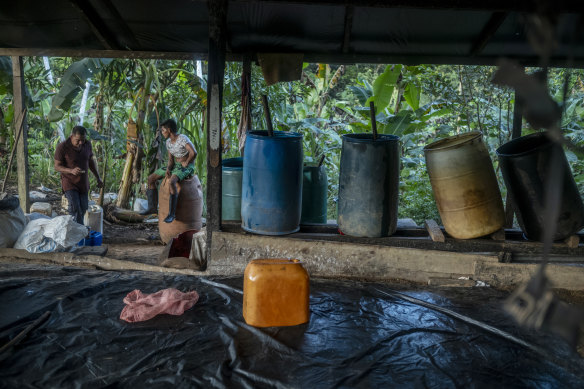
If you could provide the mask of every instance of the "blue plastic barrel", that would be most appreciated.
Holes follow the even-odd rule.
[[[400,152],[399,137],[392,135],[379,135],[374,141],[372,134],[348,134],[343,136],[339,178],[338,213],[338,225],[342,233],[353,236],[362,237],[383,237],[392,235],[396,231],[397,223],[400,159]]]
[[[241,220],[241,199],[242,185],[243,163],[243,157],[237,157],[223,160],[222,165],[222,221],[232,220],[239,221]]]
[[[287,132],[274,131],[274,136],[270,137],[266,131],[253,131],[248,133],[246,140],[243,169],[241,211],[242,223],[242,229],[249,232],[266,235],[280,235],[292,233],[298,231],[301,214],[303,162],[302,134]]]

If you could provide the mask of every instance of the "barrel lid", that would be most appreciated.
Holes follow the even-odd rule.
[[[223,160],[222,163],[223,168],[242,168],[243,166],[243,158],[241,157],[234,157],[236,158],[231,158]]]
[[[343,141],[354,143],[376,143],[395,142],[400,140],[399,136],[388,134],[378,134],[375,142],[373,139],[373,134],[369,133],[355,133],[353,134],[344,134],[342,137]]]
[[[261,140],[272,140],[276,141],[285,140],[296,139],[301,140],[304,134],[294,132],[284,131],[274,131],[273,136],[269,136],[267,131],[263,130],[254,130],[256,131],[251,131],[247,134],[247,138],[251,138]]]
[[[461,147],[466,144],[475,140],[482,140],[482,133],[479,131],[474,131],[466,133],[451,136],[439,140],[429,144],[424,147],[424,152],[428,152],[437,151],[456,148]]]
[[[496,151],[497,155],[501,157],[514,157],[527,155],[549,147],[553,146],[554,142],[546,136],[545,132],[539,132],[520,137],[512,140],[499,147]]]

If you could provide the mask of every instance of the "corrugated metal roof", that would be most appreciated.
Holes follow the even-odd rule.
[[[493,64],[500,56],[515,58],[527,64],[539,64],[539,55],[529,43],[527,22],[531,11],[540,10],[544,20],[554,21],[552,32],[556,41],[552,54],[552,64],[567,66],[584,66],[584,1],[561,1],[494,0],[483,4],[470,0],[413,0],[409,1],[353,0],[227,0],[227,40],[228,59],[236,59],[246,52],[302,52],[307,61],[338,63],[346,62]],[[205,57],[208,49],[209,33],[209,14],[207,1],[191,0],[15,0],[3,2],[0,12],[0,55],[55,55],[153,57],[180,58]]]

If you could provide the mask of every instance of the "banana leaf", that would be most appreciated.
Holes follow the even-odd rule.
[[[51,122],[60,120],[64,116],[64,112],[70,109],[74,100],[83,89],[87,80],[110,63],[113,59],[104,59],[86,58],[72,64],[66,71],[61,80],[61,88],[52,100],[51,110],[47,118]]]
[[[401,73],[402,65],[388,65],[383,73],[377,77],[373,84],[373,96],[368,99],[365,106],[368,106],[370,101],[374,101],[375,103],[377,112],[380,112],[386,108],[389,104],[393,94],[398,78]]]

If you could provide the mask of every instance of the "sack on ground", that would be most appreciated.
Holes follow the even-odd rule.
[[[88,233],[88,229],[86,226],[76,223],[71,215],[65,215],[56,217],[52,219],[39,219],[31,221],[26,227],[19,237],[14,247],[18,249],[24,249],[32,253],[38,253],[66,251],[72,247],[77,245],[79,241],[86,237]]]
[[[0,200],[0,248],[12,248],[13,246],[24,229],[26,224],[25,216],[20,206],[18,198],[11,196]]]

